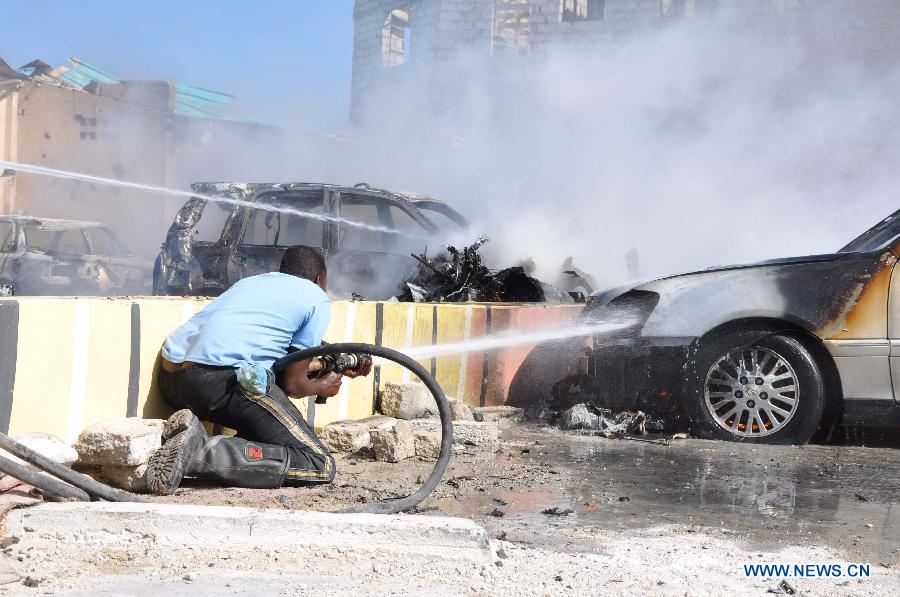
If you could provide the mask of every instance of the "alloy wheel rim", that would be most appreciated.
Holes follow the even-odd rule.
[[[715,361],[709,370],[704,381],[704,393],[706,408],[718,426],[728,432],[741,437],[763,437],[776,433],[784,428],[797,412],[800,396],[799,382],[793,368],[785,358],[771,349],[759,347],[733,349]]]

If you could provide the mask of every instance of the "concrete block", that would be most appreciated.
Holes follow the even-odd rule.
[[[522,418],[523,409],[510,406],[500,405],[502,406],[495,406],[481,407],[473,409],[474,418],[476,421],[495,422],[502,426],[520,422]]]
[[[100,468],[100,476],[109,484],[115,487],[131,492],[135,492],[139,493],[147,490],[146,477],[146,471],[147,465],[145,463],[136,467],[126,466],[115,466],[105,465]]]
[[[78,463],[86,465],[102,465],[135,467],[146,462],[151,452],[160,447],[163,420],[132,418],[123,418],[97,423],[90,426],[81,433],[74,447],[78,454]]]
[[[12,436],[12,439],[28,447],[49,459],[67,466],[71,466],[78,458],[78,454],[75,449],[58,437],[52,434],[39,432],[28,432]],[[15,458],[11,454],[10,457]]]
[[[382,414],[400,419],[409,420],[423,417],[430,413],[437,413],[437,407],[433,397],[425,385],[420,382],[387,382],[382,390],[380,406]]]
[[[333,452],[348,452],[353,453],[370,446],[370,428],[364,424],[347,421],[341,421],[330,424],[323,428],[319,436],[322,442]]]
[[[368,429],[385,429],[393,427],[396,423],[397,419],[395,418],[383,415],[373,415],[365,418],[352,421],[354,423],[366,425]]]
[[[453,442],[454,448],[474,447],[485,450],[494,451],[499,450],[499,428],[496,422],[457,421],[453,423]],[[440,436],[441,426],[440,421],[433,419],[418,419],[410,422],[414,433],[435,433]]]
[[[421,457],[434,460],[438,458],[440,452],[441,438],[440,432],[436,430],[418,428],[413,431],[415,455]]]
[[[370,431],[370,445],[375,454],[376,460],[395,463],[415,455],[415,449],[414,438],[410,424],[404,420],[398,420],[391,428],[375,428]]]
[[[464,401],[449,397],[447,398],[453,421],[471,421],[475,420],[472,408],[467,404]]]
[[[320,438],[331,451],[338,452],[348,452],[353,453],[371,446],[370,433],[373,429],[392,429],[398,420],[384,415],[375,415],[357,420],[345,420],[332,423],[323,428],[320,434]]]

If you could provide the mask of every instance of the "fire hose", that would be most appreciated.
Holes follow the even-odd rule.
[[[408,369],[422,381],[434,397],[437,405],[441,423],[441,444],[438,459],[430,475],[417,491],[408,496],[346,509],[338,511],[348,513],[373,513],[392,514],[412,509],[429,495],[440,481],[449,463],[452,445],[452,421],[449,406],[443,391],[433,376],[414,360],[398,351],[383,347],[361,343],[335,343],[293,352],[275,362],[272,369],[276,372],[299,360],[314,359],[328,355],[334,356],[367,354],[392,361]],[[0,456],[0,471],[53,495],[81,501],[98,500],[125,502],[143,502],[139,496],[111,487],[48,458],[0,432],[0,447],[50,475],[34,471],[7,458]],[[320,370],[348,365],[354,366],[358,363],[351,358],[347,359],[332,358],[330,363],[318,362],[314,368]]]

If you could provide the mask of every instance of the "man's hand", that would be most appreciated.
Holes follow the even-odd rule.
[[[347,369],[341,372],[344,375],[350,378],[354,378],[367,376],[370,372],[372,367],[372,362],[369,358],[365,363],[360,369],[356,370],[351,369]]]
[[[329,372],[323,376],[309,381],[310,386],[310,394],[313,394],[324,397],[332,397],[338,394],[341,387],[342,379],[341,375],[334,372]]]

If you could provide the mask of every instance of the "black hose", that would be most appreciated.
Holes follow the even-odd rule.
[[[273,370],[277,372],[291,363],[327,354],[342,353],[366,353],[393,361],[410,370],[424,383],[436,400],[441,422],[441,445],[438,459],[430,475],[423,485],[411,495],[393,500],[345,509],[339,512],[354,513],[374,513],[391,514],[405,511],[413,508],[427,497],[439,483],[449,463],[452,445],[452,419],[448,403],[442,389],[432,375],[413,359],[395,350],[379,346],[361,343],[336,343],[302,350],[291,353],[273,363]]]
[[[142,502],[140,498],[130,493],[116,489],[99,482],[88,476],[77,472],[48,458],[4,434],[0,433],[0,447],[39,468],[86,492],[85,499],[100,499],[119,502]],[[7,464],[17,464],[7,460],[7,461],[0,463],[0,469],[18,479],[25,481],[27,480],[6,469]],[[31,481],[26,481],[37,487],[44,489]],[[20,467],[20,469],[27,471],[26,467]]]
[[[54,477],[43,474],[0,455],[0,471],[31,485],[47,493],[64,498],[80,501],[90,501],[90,496],[82,490],[72,486]]]

